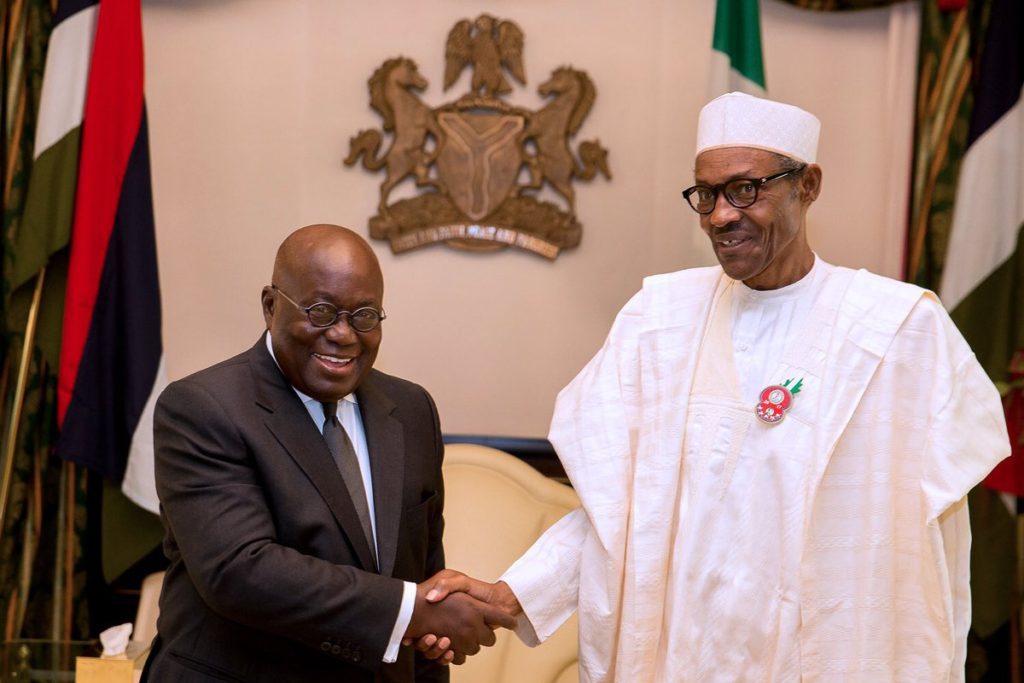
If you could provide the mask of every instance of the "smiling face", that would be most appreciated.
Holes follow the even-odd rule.
[[[720,191],[714,209],[710,214],[700,216],[701,227],[710,239],[717,259],[729,277],[740,280],[753,289],[776,289],[797,281],[809,272],[813,264],[814,256],[807,242],[805,220],[807,208],[816,199],[820,189],[821,171],[817,164],[809,164],[802,172],[771,181],[759,188],[757,200],[749,207],[738,209],[729,203]],[[712,187],[740,178],[760,179],[783,171],[786,159],[769,151],[740,147],[709,149],[697,157],[695,169],[696,184]]]
[[[320,401],[335,401],[355,391],[372,368],[382,337],[381,325],[368,332],[360,333],[340,318],[330,327],[313,327],[305,313],[268,286],[262,292],[262,304],[267,328],[271,334],[275,357],[284,375],[295,388]],[[305,308],[319,302],[330,303],[340,310],[353,311],[362,307],[382,308],[383,280],[377,260],[369,246],[356,234],[342,227],[317,225],[300,229],[287,238],[279,250],[274,269],[273,284]]]

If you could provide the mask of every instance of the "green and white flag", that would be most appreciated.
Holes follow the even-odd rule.
[[[47,266],[35,345],[41,350],[48,365],[54,369],[58,367],[66,270],[65,259],[55,263],[51,258],[69,246],[78,172],[78,163],[84,107],[99,4],[65,3],[54,13],[52,30],[49,37],[35,132],[34,156],[25,204],[19,227],[7,248],[11,250],[10,265],[5,274],[11,298],[7,312],[9,329],[23,331],[36,277],[42,267]]]
[[[764,96],[766,91],[762,51],[759,6],[759,0],[717,0],[711,59],[709,90],[709,100],[728,92],[738,91],[757,96]]]

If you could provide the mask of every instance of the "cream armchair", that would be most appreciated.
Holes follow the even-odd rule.
[[[143,643],[147,646],[151,644],[157,632],[157,621],[159,614],[159,599],[165,572],[161,571],[147,575],[141,586],[139,603],[133,628],[132,639]]]
[[[446,448],[444,468],[446,525],[444,538],[447,566],[488,581],[496,580],[548,527],[580,503],[571,488],[549,479],[513,456],[489,447],[471,444],[450,444]],[[452,666],[452,683],[578,683],[577,617],[573,617],[546,642],[535,648],[527,648],[509,631],[499,631],[496,645],[470,658],[463,666]]]

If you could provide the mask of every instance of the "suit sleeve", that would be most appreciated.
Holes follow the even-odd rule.
[[[208,608],[227,619],[304,644],[310,648],[371,670],[379,666],[399,610],[403,582],[305,554],[278,542],[272,508],[248,443],[219,400],[201,383],[184,379],[171,385],[159,398],[153,419],[157,487],[172,554],[177,551],[193,586]]]

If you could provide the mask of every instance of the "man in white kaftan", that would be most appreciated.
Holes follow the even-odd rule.
[[[812,115],[787,105],[731,93],[710,103],[701,113],[694,187],[685,192],[722,265],[650,277],[620,312],[602,349],[557,399],[550,437],[583,504],[551,528],[486,594],[520,616],[517,632],[528,644],[542,641],[578,609],[581,679],[586,682],[772,681],[962,681],[970,615],[967,492],[1010,452],[998,394],[935,296],[915,286],[826,263],[812,253],[806,239],[806,210],[819,194],[822,170],[814,163],[819,123]],[[445,590],[481,590],[453,579]]]

